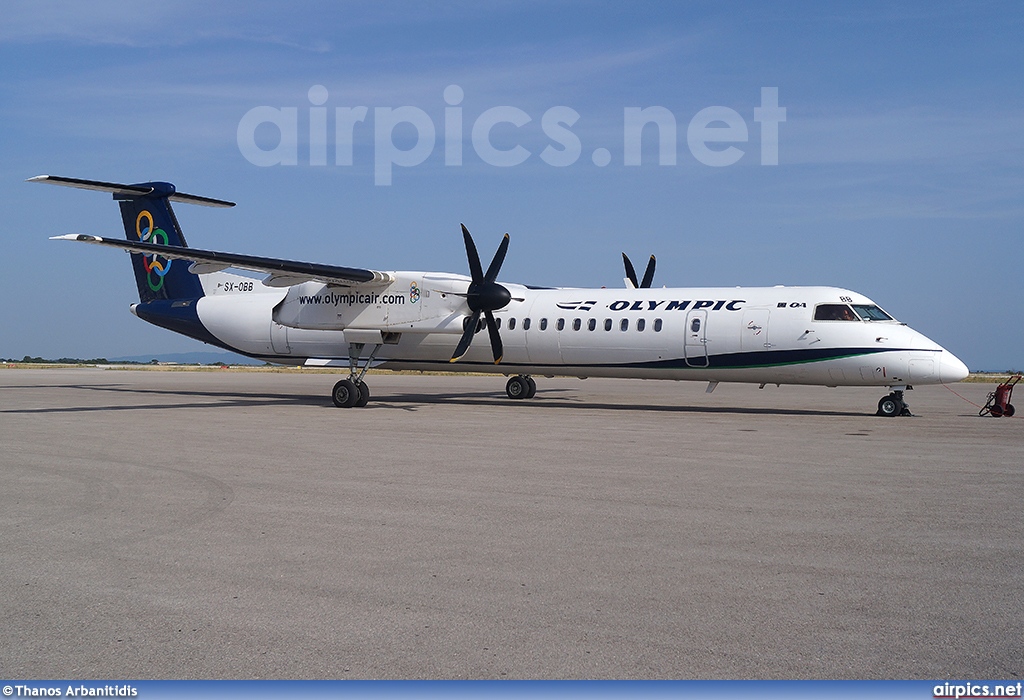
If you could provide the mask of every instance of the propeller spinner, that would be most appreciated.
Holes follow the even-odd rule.
[[[505,234],[486,272],[483,272],[476,247],[468,229],[462,224],[462,230],[465,242],[471,277],[471,282],[465,297],[472,314],[466,321],[463,334],[450,362],[456,362],[468,351],[477,329],[481,314],[485,317],[495,364],[500,363],[503,355],[503,346],[493,312],[505,307],[512,299],[510,291],[495,281],[506,254],[509,243],[509,234]]]

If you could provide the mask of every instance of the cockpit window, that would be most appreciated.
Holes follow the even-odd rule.
[[[854,304],[853,308],[862,319],[868,321],[882,321],[893,320],[892,317],[875,305],[858,305]]]
[[[850,307],[845,304],[821,304],[816,307],[814,315],[814,320],[819,321],[855,321],[859,320]]]

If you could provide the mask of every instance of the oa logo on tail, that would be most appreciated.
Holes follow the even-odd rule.
[[[172,261],[155,254],[143,254],[143,267],[147,274],[147,283],[152,291],[157,292],[163,287],[165,276],[171,268]],[[136,222],[136,232],[140,241],[168,245],[168,236],[163,229],[155,228],[152,215],[148,210],[144,210],[139,213]]]

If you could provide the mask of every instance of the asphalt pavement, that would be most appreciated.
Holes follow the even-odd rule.
[[[722,385],[709,396],[701,383],[539,378],[535,400],[509,401],[501,377],[370,375],[373,398],[367,408],[334,409],[328,393],[337,376],[291,371],[279,373],[0,369],[0,669],[7,678],[126,679],[187,678],[987,678],[1017,680],[1024,674],[1024,426],[1020,418],[988,419],[946,387],[921,387],[906,395],[916,418],[875,417],[880,389]],[[992,386],[960,383],[951,389],[980,404]]]

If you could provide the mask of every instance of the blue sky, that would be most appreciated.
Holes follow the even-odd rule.
[[[467,272],[458,223],[466,222],[486,259],[507,230],[513,241],[500,277],[508,281],[557,286],[622,286],[621,250],[641,266],[651,252],[658,256],[657,286],[826,285],[856,289],[979,369],[1024,368],[1024,326],[1017,316],[1024,293],[1019,252],[1024,203],[1024,7],[1015,2],[922,3],[546,2],[330,3],[325,2],[7,3],[0,29],[0,211],[5,246],[0,261],[0,357],[119,356],[204,349],[201,344],[145,324],[127,313],[137,294],[125,255],[46,238],[64,232],[123,236],[117,209],[107,195],[24,183],[42,173],[123,182],[170,180],[182,191],[236,201],[231,211],[177,205],[176,213],[192,246],[361,267]],[[436,129],[434,145],[419,165],[393,167],[391,185],[375,184],[377,109],[416,107]],[[243,116],[257,107],[296,109],[296,165],[254,166],[238,145]],[[708,107],[725,108],[743,120],[748,139],[709,146],[743,151],[735,165],[703,164],[687,144],[688,125]],[[644,129],[641,165],[625,165],[624,109],[650,107],[667,109],[677,124],[676,164],[660,164],[656,127]],[[471,134],[475,122],[495,107],[516,108],[530,119],[521,126],[498,122],[488,135],[494,149],[525,148],[529,155],[520,165],[499,168],[477,153]],[[580,116],[568,129],[579,141],[580,157],[562,167],[541,158],[545,147],[564,148],[542,124],[546,111],[568,106]],[[778,165],[762,164],[762,132],[754,117],[764,87],[775,87],[787,120],[778,127]],[[445,88],[461,87],[462,165],[446,165]],[[327,163],[310,161],[310,88],[326,89]],[[352,165],[336,162],[335,110],[363,106],[368,116],[353,128]],[[411,149],[423,135],[409,123],[386,134],[390,148]],[[278,127],[262,123],[251,136],[267,152],[277,146]],[[611,162],[595,165],[595,150],[606,149]]]

